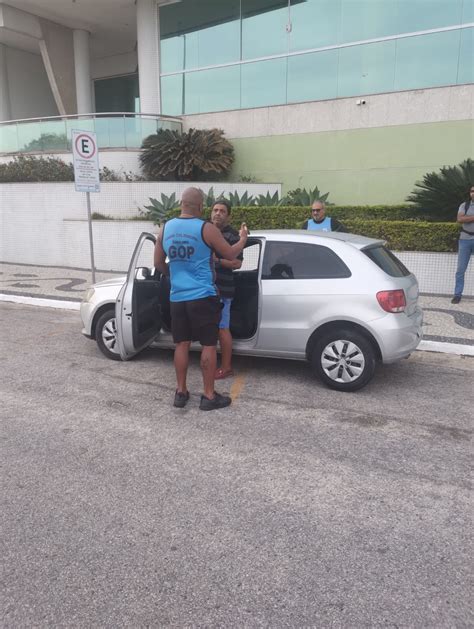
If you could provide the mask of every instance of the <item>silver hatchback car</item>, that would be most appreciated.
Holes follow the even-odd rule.
[[[235,354],[308,360],[321,380],[331,388],[343,391],[355,391],[366,385],[372,378],[377,362],[390,363],[409,356],[416,348],[422,337],[422,311],[418,305],[418,281],[381,241],[350,234],[287,230],[254,231],[248,240],[241,269],[234,272],[236,292],[231,311],[231,326]],[[95,284],[89,289],[80,307],[84,335],[95,340],[106,357],[117,360],[127,360],[148,346],[171,347],[168,280],[150,267],[156,236],[144,232],[138,240],[126,277],[119,277]]]

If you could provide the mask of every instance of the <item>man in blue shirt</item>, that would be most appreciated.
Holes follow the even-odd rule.
[[[312,218],[309,219],[303,224],[302,229],[314,231],[330,232],[333,231],[344,232],[345,230],[342,224],[335,219],[326,216],[325,211],[326,207],[324,202],[320,201],[315,201],[312,205]]]
[[[189,349],[192,341],[198,341],[202,344],[201,361],[204,389],[200,404],[200,410],[213,410],[231,405],[231,398],[215,392],[214,387],[217,359],[218,326],[221,316],[221,305],[216,287],[213,256],[214,252],[223,259],[234,260],[241,252],[246,244],[248,232],[246,226],[242,224],[239,234],[239,240],[232,246],[227,243],[219,229],[213,223],[202,221],[203,201],[203,194],[198,188],[189,188],[183,191],[180,216],[167,222],[160,229],[155,248],[154,265],[163,274],[170,274],[171,288],[170,298],[171,314],[171,330],[176,347],[174,359],[177,379],[177,387],[173,405],[182,409],[189,399],[186,381],[189,358]],[[166,264],[167,257],[170,265]]]

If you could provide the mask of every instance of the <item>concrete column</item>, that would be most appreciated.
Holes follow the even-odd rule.
[[[159,16],[156,0],[137,0],[137,43],[140,101],[140,109],[142,113],[151,114],[161,114],[160,83],[159,37]]]
[[[89,32],[77,29],[73,31],[74,60],[77,103],[77,114],[93,113],[92,83],[91,78],[90,61]]]
[[[9,88],[6,53],[7,53],[6,46],[0,43],[0,121],[11,120],[11,107],[9,93]]]

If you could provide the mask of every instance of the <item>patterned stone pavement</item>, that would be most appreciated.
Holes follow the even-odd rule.
[[[0,293],[7,295],[17,295],[80,302],[85,292],[91,283],[91,274],[90,270],[55,267],[42,267],[4,263],[0,263]],[[474,298],[464,298],[459,305],[452,305],[448,297],[424,295],[420,299],[424,312],[424,339],[470,345],[474,345]],[[96,282],[124,274],[109,272],[96,272]]]

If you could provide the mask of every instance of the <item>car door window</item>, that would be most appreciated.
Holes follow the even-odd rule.
[[[253,242],[244,248],[243,252],[243,259],[242,264],[239,270],[242,271],[255,271],[259,268],[260,249],[261,247],[260,242]]]
[[[323,279],[346,278],[351,276],[350,270],[337,254],[328,247],[309,243],[279,242],[268,242],[265,249],[262,272],[262,279]]]

